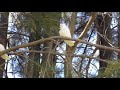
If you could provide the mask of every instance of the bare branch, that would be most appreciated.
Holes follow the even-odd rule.
[[[112,51],[120,52],[120,49],[118,49],[114,47],[115,48],[111,47],[105,46],[91,43],[84,40],[77,39],[73,39],[65,37],[59,36],[52,36],[54,37],[44,38],[39,40],[26,44],[24,44],[10,48],[5,50],[0,53],[0,55],[2,55],[11,51],[17,50],[17,49],[31,46],[36,45],[41,43],[50,41],[54,39],[59,39],[70,40],[83,43],[93,46],[97,47],[98,48],[107,50]]]
[[[67,54],[56,52],[52,51],[54,52],[44,51],[38,51],[34,50],[30,50],[28,51],[22,51],[18,52],[10,53],[10,55],[19,55],[25,53],[23,52],[36,53],[49,54],[58,55],[62,56],[60,55],[65,55]],[[98,58],[91,56],[93,55],[88,56],[84,54],[78,55],[72,54],[71,56],[70,52],[68,55],[67,53],[68,58],[69,56],[76,57],[89,58],[90,60],[93,59],[100,60],[98,61],[108,62],[108,60]]]
[[[85,36],[89,29],[92,24],[92,23],[94,20],[97,13],[98,12],[93,12],[91,15],[91,16],[86,26],[83,31],[79,37],[79,39],[81,39]]]

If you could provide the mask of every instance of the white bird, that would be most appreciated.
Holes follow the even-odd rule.
[[[64,24],[66,23],[60,23],[60,31],[59,32],[60,36],[69,37],[67,38],[72,38],[69,28]],[[73,46],[75,41],[68,40],[64,40],[69,46]]]
[[[6,54],[5,54],[0,57],[6,60],[10,60],[10,57]],[[5,49],[5,48],[1,43],[0,45],[0,51],[6,50]]]

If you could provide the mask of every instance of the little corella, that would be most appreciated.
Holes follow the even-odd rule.
[[[60,31],[59,32],[60,36],[69,37],[67,38],[72,38],[71,34],[69,29],[64,22],[61,22],[60,25]],[[64,40],[69,46],[73,46],[75,41],[68,40]]]
[[[9,60],[11,58],[6,54],[5,54],[0,57],[6,60]],[[0,51],[6,50],[5,49],[5,48],[1,43],[0,45]]]

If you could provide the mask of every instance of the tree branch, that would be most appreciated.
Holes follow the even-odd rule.
[[[73,39],[65,37],[59,36],[52,36],[54,37],[44,38],[39,40],[26,44],[24,44],[10,48],[5,50],[1,52],[0,51],[0,56],[11,51],[17,50],[17,49],[31,46],[39,44],[45,42],[52,41],[53,39],[57,39],[58,40],[59,39],[64,40],[62,39],[66,40],[70,40],[83,43],[93,46],[97,47],[98,48],[107,50],[112,51],[120,52],[120,49],[110,47],[96,44],[91,43],[84,40],[77,39]]]
[[[77,13],[78,12],[73,12],[70,20],[70,28],[71,36],[73,36],[74,32],[76,19]]]
[[[56,52],[42,51],[31,50],[27,51],[23,51],[11,53],[9,54],[14,55],[19,55],[25,53],[23,52],[36,53],[48,54],[57,55],[61,55],[59,56],[64,55],[66,54],[62,53]],[[94,59],[105,62],[108,62],[108,60],[98,58],[94,57],[91,55],[89,56],[84,54],[78,55],[73,54],[71,55],[72,54],[67,54],[67,56],[78,57],[87,58]]]
[[[92,23],[94,20],[97,13],[98,12],[94,12],[90,14],[92,15],[91,16],[86,26],[83,31],[79,37],[79,39],[81,39],[85,36],[89,29],[92,24]]]
[[[79,39],[81,39],[85,36],[89,29],[92,24],[92,23],[94,20],[97,13],[98,12],[95,12],[91,13],[91,15],[89,21],[88,20],[87,24],[82,32],[79,37]],[[73,45],[74,49],[72,50],[75,50],[75,48],[79,42],[75,42],[74,47]]]

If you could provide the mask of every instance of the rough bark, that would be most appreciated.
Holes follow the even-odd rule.
[[[73,50],[74,47],[66,46],[66,56],[64,66],[64,77],[67,78],[72,78],[72,61],[73,57],[71,56],[67,56],[68,54],[72,54]],[[71,17],[70,24],[70,28],[71,36],[73,36],[75,30],[73,29],[75,29],[75,25],[77,13],[75,12],[73,12]]]
[[[55,76],[55,71],[56,59],[56,55],[54,55],[47,53],[49,54],[43,54],[42,61],[40,67],[41,68],[40,71],[40,77],[43,78],[54,78]],[[45,49],[43,50],[46,52],[55,52],[55,48],[56,50],[55,45],[56,44],[54,44],[51,42],[45,42],[44,45]]]
[[[30,53],[29,56],[30,59],[26,65],[27,65],[27,72],[26,73],[28,78],[39,78],[39,72],[40,58],[40,54],[38,53]],[[32,32],[31,34],[30,32],[30,38],[29,42],[35,41],[39,38],[36,38],[36,34]],[[40,51],[40,44],[32,46],[31,46],[30,50],[35,50]]]
[[[110,27],[111,19],[109,16],[108,14],[107,16],[107,14],[103,16],[102,13],[101,15],[97,15],[96,21],[95,24],[96,22],[97,32],[98,30],[97,39],[98,39],[97,42],[98,44],[108,46],[110,47],[109,41],[107,40],[111,40],[111,31]],[[112,57],[109,56],[111,56],[111,52],[106,50],[101,49],[99,50],[100,52],[99,57],[102,59],[107,59],[105,60],[109,59],[108,60]],[[105,62],[99,61],[99,66],[100,70],[99,68],[99,74],[104,73],[105,70],[107,66],[107,63]]]
[[[8,24],[8,20],[9,12],[4,12],[0,13],[0,43],[4,45],[6,48],[7,42],[7,34]],[[3,76],[3,74],[5,63],[4,65],[5,61],[5,60],[0,57],[0,65],[2,65],[0,68],[0,78],[4,77]]]
[[[119,13],[118,26],[118,46],[120,49],[120,13]],[[120,53],[118,53],[118,58],[120,61]]]

